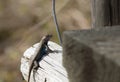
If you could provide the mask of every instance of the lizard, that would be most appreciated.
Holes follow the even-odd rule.
[[[32,70],[33,68],[33,75],[34,73],[38,68],[38,67],[43,68],[39,66],[39,62],[41,61],[44,56],[45,56],[50,52],[52,52],[52,50],[50,50],[48,46],[48,42],[52,36],[53,35],[48,35],[44,36],[41,40],[40,43],[33,56],[31,60],[30,61],[30,65],[28,75],[28,82],[30,82],[30,78]],[[34,77],[34,79],[35,79],[35,78]]]

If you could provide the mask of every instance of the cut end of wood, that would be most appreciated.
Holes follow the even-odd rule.
[[[115,27],[110,27],[98,29],[83,30],[73,31],[68,31],[63,34],[63,64],[67,71],[69,79],[70,82],[119,82],[120,80],[120,42],[120,26],[113,26]]]
[[[48,44],[49,48],[54,51],[55,51],[54,53],[50,53],[46,56],[44,57],[42,61],[39,62],[39,65],[44,69],[38,68],[38,69],[36,73],[35,74],[35,81],[38,82],[68,82],[67,73],[65,69],[62,65],[62,47],[55,43],[51,41],[49,41]],[[20,69],[25,80],[27,81],[28,77],[29,65],[29,61],[32,56],[37,48],[39,44],[38,42],[37,44],[36,44],[29,48],[25,51],[22,58],[21,59],[21,64]],[[33,75],[33,71],[31,74],[30,82],[34,82]]]

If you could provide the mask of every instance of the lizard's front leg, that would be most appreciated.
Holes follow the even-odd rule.
[[[46,52],[47,54],[51,53],[55,52],[51,50],[47,44],[46,46]]]
[[[50,53],[59,53],[63,51],[55,50],[54,51],[49,48],[47,44],[46,46],[46,51],[47,55]]]

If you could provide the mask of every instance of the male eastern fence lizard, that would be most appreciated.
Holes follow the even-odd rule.
[[[39,63],[42,59],[44,56],[45,56],[51,51],[48,46],[48,42],[52,36],[53,35],[47,35],[42,38],[38,47],[30,61],[30,64],[28,78],[28,82],[30,82],[30,78],[32,70],[33,68],[33,75],[34,73],[38,68],[39,66],[40,68]],[[35,78],[34,77],[34,79],[35,79]]]

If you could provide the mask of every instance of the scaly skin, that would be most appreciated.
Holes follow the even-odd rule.
[[[48,35],[44,36],[40,42],[40,44],[35,52],[35,53],[30,61],[30,65],[28,78],[28,82],[30,82],[30,78],[32,70],[33,68],[33,70],[37,70],[39,66],[39,62],[43,59],[42,58],[48,54],[48,48],[49,50],[47,43],[48,45],[48,42],[52,36],[53,35]]]

